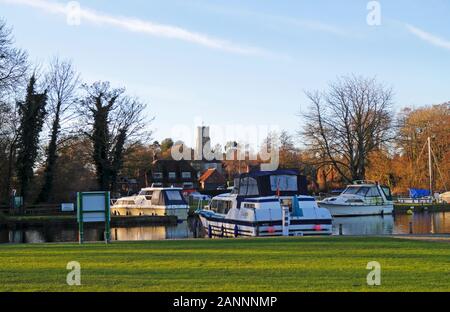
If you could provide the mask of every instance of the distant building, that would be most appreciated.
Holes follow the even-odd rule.
[[[212,149],[211,145],[210,132],[210,128],[205,126],[197,128],[196,144],[194,152],[194,159],[190,163],[198,173],[198,178],[209,169],[215,169],[223,175],[223,168],[221,160],[206,160],[204,153],[205,149],[210,151]]]
[[[173,160],[155,160],[152,164],[152,168],[150,173],[147,178],[149,182],[149,185],[156,184],[160,184],[163,186],[168,187],[172,186],[177,187],[182,187],[185,189],[191,189],[198,188],[197,176],[197,172],[187,161],[183,160],[179,161]]]
[[[214,169],[208,169],[199,179],[200,188],[203,190],[215,190],[219,187],[221,187],[225,186],[226,182],[225,178],[218,170]]]

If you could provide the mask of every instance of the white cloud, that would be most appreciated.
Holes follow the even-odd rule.
[[[82,22],[90,22],[94,24],[110,26],[125,29],[129,31],[143,33],[155,36],[180,40],[223,51],[246,55],[260,55],[265,56],[270,55],[270,53],[260,48],[240,45],[229,41],[199,33],[190,31],[176,26],[160,24],[138,19],[125,17],[114,16],[94,11],[88,8],[81,7],[80,16]],[[60,2],[54,2],[46,0],[0,0],[0,2],[11,4],[22,5],[42,10],[49,13],[54,14],[67,15],[69,12],[67,5]]]
[[[405,25],[409,32],[426,42],[435,46],[450,50],[450,41],[447,40],[436,35],[432,34],[414,26],[409,24],[405,24]]]
[[[346,37],[350,35],[344,30],[336,26],[324,23],[319,21],[303,19],[298,19],[287,17],[276,16],[272,16],[271,18],[280,22],[283,22],[294,26],[321,32],[327,33],[339,36]]]

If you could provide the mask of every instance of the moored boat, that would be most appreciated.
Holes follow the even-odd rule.
[[[327,198],[318,203],[320,207],[328,209],[331,213],[333,217],[356,216],[385,215],[392,214],[394,209],[391,192],[388,187],[379,185],[378,183],[365,181],[357,181],[353,184],[348,186],[339,196]]]
[[[306,180],[295,171],[289,170],[279,170],[277,171],[257,171],[241,175],[232,193],[220,195],[213,198],[208,206],[196,212],[206,233],[210,237],[273,236],[332,235],[332,218],[328,210],[319,207],[313,197],[304,195]]]
[[[111,211],[112,215],[127,216],[176,216],[180,220],[187,220],[189,207],[188,204],[182,195],[182,188],[174,188],[153,187],[142,189],[137,195],[133,196],[119,198],[111,207]]]

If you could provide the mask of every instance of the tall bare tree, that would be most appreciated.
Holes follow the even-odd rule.
[[[12,91],[20,85],[24,85],[26,80],[28,68],[28,58],[26,52],[13,46],[14,41],[12,35],[12,30],[8,28],[4,20],[0,19],[0,96],[6,92]]]
[[[91,85],[82,85],[86,95],[81,102],[79,112],[82,117],[83,123],[91,127],[83,132],[90,138],[93,146],[93,158],[95,165],[99,187],[103,190],[110,190],[115,191],[117,177],[123,163],[123,155],[125,146],[137,140],[146,138],[143,131],[148,123],[144,112],[146,105],[139,100],[125,95],[125,90],[111,88],[109,82],[96,82]]]
[[[332,164],[343,178],[348,182],[365,178],[369,154],[385,143],[392,139],[392,115],[391,108],[393,96],[392,90],[379,83],[373,78],[352,76],[341,78],[330,84],[328,92],[307,92],[306,94],[311,103],[310,109],[304,116],[304,125],[301,133],[306,139],[308,146],[318,157],[320,166],[327,163]]]
[[[19,119],[18,108],[15,104],[15,95],[19,95],[23,90],[26,85],[28,76],[27,74],[29,65],[26,52],[15,47],[11,29],[7,26],[5,21],[0,18],[0,169],[0,201],[7,202],[12,189],[12,185],[14,166],[16,159],[16,146],[18,138]]]
[[[79,76],[70,61],[55,58],[51,61],[49,70],[45,78],[48,99],[47,110],[50,117],[50,139],[46,153],[46,163],[44,173],[44,183],[38,198],[38,202],[48,202],[51,196],[54,178],[54,174],[58,156],[57,152],[60,141],[60,135],[62,130],[66,130],[70,127],[72,119],[74,115],[74,105],[76,101],[76,91],[79,86]]]

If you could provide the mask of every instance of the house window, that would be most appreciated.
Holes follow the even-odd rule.
[[[182,178],[185,179],[190,179],[191,177],[191,172],[182,172]]]
[[[153,174],[153,178],[156,179],[162,179],[163,177],[163,173],[161,172],[154,172]]]
[[[176,179],[176,172],[169,172],[169,176],[168,174],[169,179],[174,180]]]

